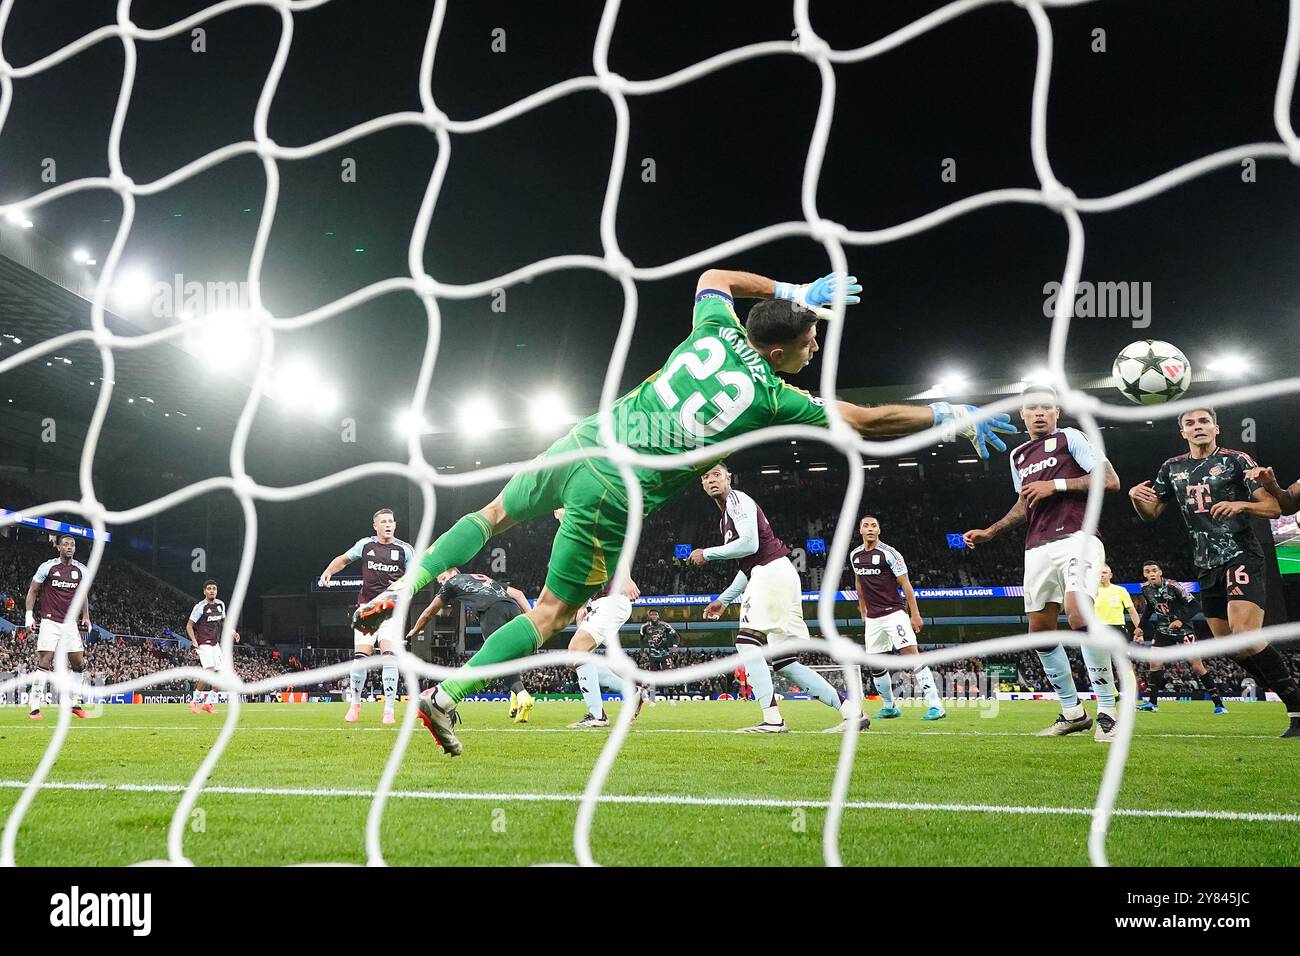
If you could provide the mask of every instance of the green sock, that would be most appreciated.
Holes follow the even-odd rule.
[[[468,669],[518,659],[534,653],[541,644],[542,640],[537,628],[527,616],[519,615],[495,631],[485,642],[482,648],[461,669],[462,674]],[[480,680],[468,676],[458,679],[450,679],[442,682],[439,689],[447,695],[458,704],[464,697],[481,689],[487,683],[487,679]]]
[[[437,575],[448,569],[469,561],[481,550],[492,534],[491,527],[482,515],[476,512],[464,516],[442,535],[433,544],[420,558],[416,567],[408,571],[404,581],[411,586],[411,594],[417,593],[430,583]]]

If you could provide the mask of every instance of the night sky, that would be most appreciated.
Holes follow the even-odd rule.
[[[1271,114],[1286,25],[1285,0],[1220,0],[1144,5],[1106,1],[1049,12],[1056,40],[1047,137],[1056,176],[1083,198],[1110,194],[1221,148],[1278,140]],[[817,198],[822,215],[854,228],[882,228],[990,188],[1037,186],[1028,143],[1036,38],[1027,12],[1009,3],[976,10],[877,59],[837,67],[838,104]],[[1151,282],[1151,326],[1135,331],[1125,318],[1076,319],[1067,366],[1079,374],[1105,374],[1117,349],[1139,337],[1171,340],[1196,363],[1227,350],[1255,360],[1254,381],[1293,374],[1300,287],[1300,172],[1285,160],[1261,160],[1253,184],[1228,167],[1123,211],[1087,217],[1083,280]],[[953,367],[973,378],[1014,379],[1045,360],[1049,321],[1043,314],[1044,284],[1060,278],[1067,246],[1063,219],[1040,206],[984,209],[902,242],[847,251],[866,289],[845,330],[839,377],[842,388],[932,382]],[[815,66],[796,56],[749,60],[667,93],[630,98],[631,137],[617,225],[622,251],[638,265],[662,264],[765,225],[801,218],[799,188],[820,90]],[[583,91],[480,134],[453,136],[451,165],[434,216],[424,266],[443,281],[475,282],[556,253],[601,254],[597,225],[614,138],[613,110],[603,94]],[[281,196],[263,277],[264,299],[276,315],[297,314],[406,269],[407,240],[438,149],[431,132],[409,127],[375,134],[308,161],[280,162]],[[503,315],[485,299],[443,302],[444,332],[428,417],[448,428],[457,400],[478,391],[496,395],[507,420],[523,421],[527,395],[557,387],[579,413],[594,408],[623,305],[618,285],[599,272],[567,271],[511,288]],[[124,167],[141,184],[220,146],[252,137],[252,114],[279,37],[279,16],[267,9],[241,9],[205,23],[207,52],[193,53],[189,36],[138,44],[139,67],[123,140]],[[431,4],[340,1],[295,16],[294,44],[270,116],[270,135],[282,145],[303,145],[385,112],[420,109],[416,80]],[[440,108],[456,120],[480,116],[550,84],[588,73],[602,3],[570,0],[561,5],[451,2],[434,66],[433,93]],[[16,86],[0,141],[0,202],[39,193],[42,158],[56,158],[59,182],[107,174],[106,145],[124,54],[115,38]],[[123,265],[210,282],[243,277],[265,192],[260,161],[246,155],[140,201]],[[410,395],[424,341],[424,311],[412,294],[391,295],[280,341],[281,355],[309,355],[333,377],[372,454],[405,457],[391,420]],[[791,3],[627,2],[621,5],[610,68],[631,79],[652,78],[745,43],[791,37]],[[23,65],[114,19],[113,0],[59,4],[18,0],[3,33],[4,57]],[[639,286],[641,309],[624,388],[657,369],[687,328],[694,273]],[[116,197],[104,191],[80,193],[34,211],[37,232],[58,246],[106,253],[121,213]],[[814,28],[839,50],[867,43],[942,5],[936,2],[814,3]],[[787,239],[716,264],[807,282],[829,267],[816,242]],[[204,7],[203,2],[135,2],[136,23],[155,28]],[[345,453],[281,462],[283,480],[299,480],[354,463]],[[1299,405],[1290,398],[1258,412],[1291,421]],[[1280,435],[1268,437],[1294,470],[1300,460]],[[342,159],[356,159],[357,182],[340,182]],[[940,181],[943,159],[956,159],[957,182]],[[1106,30],[1106,53],[1091,52],[1093,29]],[[506,30],[506,53],[492,52],[492,30]],[[642,182],[642,159],[655,160],[655,182]],[[195,383],[196,390],[238,388],[228,381]],[[819,359],[799,382],[815,388]],[[216,443],[234,421],[209,428]]]

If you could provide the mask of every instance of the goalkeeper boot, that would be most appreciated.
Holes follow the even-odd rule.
[[[418,710],[420,718],[439,746],[450,756],[459,756],[463,750],[462,745],[455,735],[453,727],[461,721],[455,706],[445,711],[437,705],[434,699],[438,688],[436,686],[421,693],[418,702]]]
[[[1158,712],[1158,704],[1145,700],[1138,703],[1136,709],[1142,712]]]
[[[192,714],[199,714],[199,707],[197,701],[191,701],[189,704],[189,709]]]
[[[892,706],[882,707],[874,716],[875,719],[889,719],[901,717],[901,709]]]
[[[205,712],[211,714],[215,714],[215,709],[213,703],[207,702],[203,704],[201,709]]]
[[[29,712],[28,719],[33,720],[42,720],[43,716],[40,710],[38,709]]]
[[[532,695],[525,690],[519,692],[518,697],[519,704],[517,713],[515,717],[515,722],[526,724],[535,705],[535,701]]]
[[[71,715],[78,718],[86,719],[88,715],[80,704],[76,704],[71,707]]]
[[[1223,704],[1219,704],[1214,707],[1213,712],[1214,715],[1218,715],[1227,714],[1228,712],[1227,708]]]
[[[785,722],[775,723],[764,722],[754,726],[737,730],[736,733],[753,734],[787,733],[789,730]]]
[[[1092,728],[1093,722],[1085,710],[1080,717],[1073,719],[1068,718],[1062,713],[1058,714],[1053,724],[1043,730],[1038,732],[1036,736],[1062,736],[1082,732]]]
[[[365,634],[374,634],[384,622],[391,618],[397,603],[397,594],[393,591],[385,591],[368,602],[358,607],[352,616],[352,628]]]
[[[383,711],[382,722],[385,725],[391,725],[395,723],[395,713],[393,709],[387,708]]]
[[[361,704],[355,701],[350,704],[347,712],[345,716],[345,722],[350,723],[354,723],[359,719],[361,711]]]
[[[1291,717],[1289,727],[1281,736],[1281,738],[1287,738],[1300,739],[1300,717]]]
[[[508,717],[510,720],[514,720],[518,711],[518,696],[516,692],[512,690],[510,694],[510,701]]]
[[[1110,742],[1116,739],[1116,730],[1117,722],[1114,715],[1099,709],[1096,718],[1096,728],[1093,740],[1100,742]]]
[[[607,716],[603,713],[599,716],[594,716],[589,713],[579,720],[568,725],[569,729],[606,728],[610,725]]]
[[[923,720],[932,721],[940,720],[946,718],[946,711],[939,707],[931,706],[922,717]]]

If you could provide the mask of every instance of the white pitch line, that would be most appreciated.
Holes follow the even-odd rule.
[[[396,728],[380,727],[344,727],[338,726],[318,727],[259,725],[242,725],[237,731],[319,733],[328,732],[366,732],[396,734]],[[920,736],[977,737],[1036,737],[1037,732],[987,731],[922,731],[898,734],[887,731],[877,731],[870,739],[897,738]],[[460,724],[457,734],[498,733],[521,733],[538,734],[557,733],[599,736],[595,731],[586,729],[530,727],[466,727]],[[77,723],[76,730],[107,730],[192,732],[203,727],[203,721],[185,725],[140,725],[101,723]],[[1234,739],[1267,740],[1280,739],[1276,734],[1256,734],[1149,733],[1138,731],[1134,737],[1138,739]],[[636,734],[675,734],[734,735],[736,730],[692,728],[664,728],[642,727],[633,729]],[[15,730],[41,731],[44,725],[25,722],[20,724],[0,725]],[[820,735],[820,730],[790,730],[791,734]],[[1087,739],[1086,735],[1080,735],[1080,739]]]
[[[788,809],[792,808],[829,809],[829,801],[661,795],[601,795],[600,802],[608,804]],[[1027,806],[905,802],[847,801],[844,808],[858,810],[919,811],[1016,815],[1048,815],[1091,816],[1092,807]],[[1172,809],[1116,809],[1115,816],[1169,819],[1199,819],[1248,822],[1300,823],[1300,814]],[[493,802],[577,803],[582,794],[512,793],[486,793],[447,791],[392,791],[389,797],[406,799]],[[252,796],[298,796],[316,798],[374,798],[374,792],[367,790],[209,786],[203,789],[206,794]],[[40,789],[55,790],[144,793],[180,793],[186,789],[183,785],[163,784],[46,783]],[[0,780],[0,789],[20,789],[26,786],[26,781]]]

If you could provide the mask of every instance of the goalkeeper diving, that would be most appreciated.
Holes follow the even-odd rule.
[[[804,369],[818,350],[817,323],[837,300],[857,305],[861,288],[854,277],[836,273],[803,285],[780,282],[751,273],[711,269],[700,275],[695,296],[692,331],[659,370],[613,405],[615,439],[643,455],[668,455],[717,443],[770,426],[798,424],[825,427],[830,423],[822,400],[781,380]],[[475,674],[481,667],[525,658],[574,619],[579,609],[614,573],[624,542],[629,497],[616,467],[605,458],[588,458],[515,476],[490,504],[457,520],[392,588],[356,610],[352,626],[371,633],[390,617],[401,598],[416,593],[449,568],[467,564],[492,537],[520,523],[565,509],[554,540],[544,589],[532,609],[501,626],[454,676],[422,694],[418,703],[421,720],[448,755],[459,755],[463,748],[455,733],[458,703],[487,683]],[[975,406],[950,404],[861,406],[841,401],[836,405],[845,422],[868,438],[912,434],[946,422],[971,442],[982,459],[1007,447],[998,435],[1017,432],[1006,414],[982,421],[971,417]],[[655,512],[723,458],[719,456],[691,466],[631,469],[641,484],[644,516]],[[553,444],[541,458],[598,447],[598,415],[590,416]],[[742,325],[733,306],[736,298],[758,299]]]

